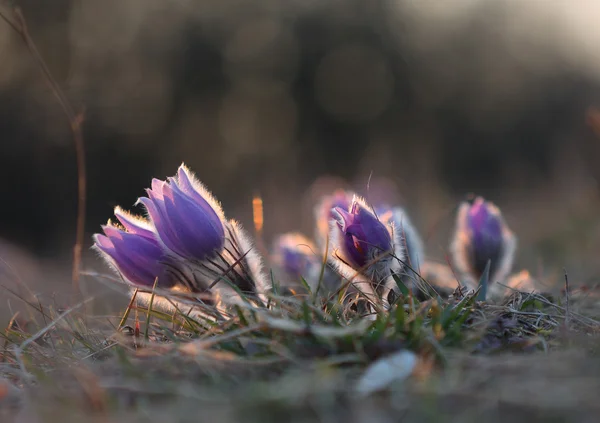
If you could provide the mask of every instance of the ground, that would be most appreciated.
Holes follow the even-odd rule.
[[[17,316],[5,330],[0,383],[0,414],[3,422],[74,422],[83,420],[95,422],[222,421],[226,422],[313,421],[385,421],[452,422],[499,421],[595,422],[600,408],[600,369],[596,290],[592,289],[572,289],[568,294],[560,289],[553,295],[514,292],[497,304],[477,300],[477,293],[456,292],[449,298],[431,296],[418,300],[412,292],[404,292],[390,312],[380,312],[374,319],[360,317],[354,308],[337,297],[327,301],[306,292],[295,297],[274,293],[269,308],[247,304],[236,308],[227,319],[215,323],[177,313],[170,316],[133,300],[121,316],[92,316],[85,301],[63,311],[29,300],[31,316]],[[400,368],[383,364],[404,352],[415,361],[400,361]],[[397,373],[385,386],[376,387],[378,381]],[[375,366],[383,366],[383,374],[368,376]],[[358,386],[374,386],[361,392]]]

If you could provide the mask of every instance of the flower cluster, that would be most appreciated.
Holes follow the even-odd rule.
[[[138,200],[146,212],[146,217],[135,216],[118,207],[115,211],[116,221],[103,226],[103,234],[94,235],[94,247],[128,284],[147,291],[156,288],[177,294],[185,293],[206,304],[219,306],[249,298],[257,303],[266,303],[266,296],[273,283],[264,276],[262,260],[238,222],[227,219],[219,203],[185,166],[181,165],[176,175],[165,180],[154,179],[146,195]],[[313,294],[329,296],[341,292],[360,295],[371,305],[370,310],[389,307],[392,298],[399,294],[399,282],[412,290],[419,288],[424,275],[437,275],[450,273],[426,259],[422,240],[404,209],[384,204],[372,205],[353,192],[337,190],[321,199],[315,209],[315,242],[298,233],[288,233],[276,237],[270,258],[279,283],[298,285],[303,279]],[[507,226],[498,208],[479,196],[472,202],[465,202],[460,205],[451,247],[451,258],[460,282],[474,288],[489,265],[491,282],[509,280],[517,239]]]
[[[262,270],[262,262],[240,225],[235,220],[227,220],[220,205],[211,194],[192,174],[185,166],[181,165],[176,175],[164,181],[155,179],[146,195],[137,201],[145,208],[148,218],[134,216],[117,207],[114,212],[120,224],[109,222],[103,229],[104,234],[94,235],[95,247],[112,267],[116,269],[125,281],[136,287],[174,289],[194,294],[218,294],[218,298],[226,302],[234,300],[241,293],[263,301],[268,284]]]
[[[417,270],[423,257],[423,248],[420,238],[403,209],[390,207],[380,204],[373,207],[352,191],[337,190],[332,193],[324,196],[315,208],[316,248],[307,238],[297,234],[286,234],[278,238],[274,246],[274,256],[276,265],[281,269],[288,269],[284,273],[288,278],[297,280],[299,275],[305,279],[310,287],[324,293],[331,293],[343,289],[352,294],[356,293],[371,303],[387,306],[390,293],[398,288],[393,276],[397,275],[412,285],[418,279],[412,269]],[[327,256],[327,264],[323,266],[323,256]]]
[[[338,206],[347,209],[350,205],[355,193],[339,189],[328,195],[323,196],[315,208],[314,214],[315,220],[315,243],[300,233],[288,233],[278,236],[273,244],[272,260],[284,281],[297,285],[301,278],[305,280],[313,294],[319,294],[325,296],[335,293],[340,287],[342,282],[340,276],[328,262],[324,263],[324,257],[328,258],[328,241],[331,223],[335,217],[334,210]]]

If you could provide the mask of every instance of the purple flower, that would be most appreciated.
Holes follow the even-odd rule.
[[[350,287],[360,292],[362,297],[367,299],[371,305],[379,304],[385,308],[389,307],[388,299],[390,291],[396,290],[397,286],[392,276],[395,273],[400,273],[405,256],[403,247],[400,243],[400,237],[395,229],[392,219],[382,220],[362,198],[355,196],[347,210],[339,207],[334,209],[334,221],[331,227],[332,250],[329,254],[329,260],[341,277],[350,282]]]
[[[341,280],[338,274],[323,262],[322,253],[318,252],[313,243],[303,235],[299,233],[287,233],[278,236],[275,240],[272,258],[276,268],[282,272],[281,277],[286,277],[281,282],[288,284],[300,286],[301,278],[303,278],[309,286],[313,294],[329,295],[340,287]]]
[[[477,197],[472,204],[464,202],[459,209],[455,234],[452,249],[453,258],[457,268],[463,275],[467,275],[474,279],[478,280],[484,272],[486,265],[490,260],[490,277],[491,281],[503,280],[511,270],[516,244],[516,239],[505,223],[500,211],[493,203],[485,201],[482,197]]]
[[[471,233],[474,257],[474,267],[479,273],[483,272],[487,263],[491,259],[494,263],[501,256],[503,247],[502,228],[502,221],[494,206],[484,202],[483,198],[478,197],[468,211],[467,218],[467,224]]]
[[[260,303],[264,302],[270,285],[264,273],[261,259],[242,227],[234,220],[227,220],[219,204],[185,166],[181,165],[176,175],[164,181],[153,179],[151,189],[147,190],[148,196],[139,199],[148,212],[148,221],[131,215],[118,208],[114,212],[122,226],[108,225],[103,227],[104,234],[94,235],[95,248],[130,284],[146,287],[152,287],[157,277],[160,288],[172,288],[172,292],[177,295],[181,293],[201,294],[197,298],[200,303],[215,305],[219,308],[233,302],[247,301],[240,293],[251,296]]]
[[[117,208],[115,214],[126,230],[121,229],[111,224],[103,226],[104,235],[98,234],[94,235],[95,248],[118,270],[125,280],[132,284],[141,286],[152,287],[157,277],[159,278],[159,286],[164,287],[172,285],[164,276],[163,267],[161,263],[164,258],[164,254],[161,247],[147,223],[140,219],[124,213],[121,209]]]
[[[193,177],[187,168],[181,165],[176,176],[165,181],[154,179],[152,183],[152,188],[147,190],[148,196],[138,199],[146,208],[159,239],[164,246],[169,250],[184,258],[202,260],[209,257],[222,248],[225,240],[224,217],[220,207],[209,192],[197,181]]]
[[[389,229],[377,218],[373,212],[358,201],[354,200],[347,211],[340,207],[334,208],[334,215],[336,223],[341,235],[340,248],[345,257],[349,260],[349,264],[358,269],[362,268],[378,257],[386,256],[394,251],[392,239]]]
[[[313,268],[320,265],[320,261],[315,248],[311,241],[302,235],[297,233],[287,233],[277,237],[274,243],[274,258],[277,265],[288,275],[293,278],[308,277]]]

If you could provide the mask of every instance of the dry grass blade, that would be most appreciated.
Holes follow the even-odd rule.
[[[78,309],[94,299],[94,296],[83,301],[68,309],[62,313],[53,320],[47,325],[41,329],[22,343],[14,348],[15,357],[23,374],[29,374],[22,359],[22,355],[29,345],[38,340],[74,311]]]
[[[150,299],[148,306],[148,309],[146,315],[146,326],[144,334],[144,339],[147,343],[149,339],[149,333],[150,323],[152,308],[154,303],[155,295],[155,291],[157,286],[158,280],[158,278],[155,278]]]
[[[124,313],[121,319],[119,324],[118,329],[120,329],[124,327],[126,323],[130,313],[132,309],[138,293],[138,289],[136,288]]]
[[[565,301],[566,307],[565,324],[565,328],[568,332],[570,325],[570,289],[568,275],[565,267],[564,271],[565,287]]]

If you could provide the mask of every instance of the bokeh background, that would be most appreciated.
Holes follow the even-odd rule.
[[[260,193],[264,202],[266,243],[278,232],[297,230],[313,234],[311,209],[318,194],[336,185],[346,185],[364,193],[371,177],[370,195],[387,197],[405,206],[426,239],[430,257],[443,261],[453,221],[453,207],[470,192],[480,194],[499,204],[520,240],[517,265],[551,281],[560,279],[565,266],[574,281],[593,282],[599,270],[600,224],[600,141],[586,123],[586,113],[598,100],[600,76],[600,3],[591,1],[425,0],[103,0],[0,1],[8,17],[11,3],[21,7],[40,52],[77,110],[85,110],[84,134],[88,172],[88,194],[84,269],[106,270],[89,251],[91,236],[111,215],[115,204],[130,208],[153,178],[171,176],[182,161],[189,165],[222,202],[227,214],[252,227],[252,196]],[[46,295],[69,289],[71,252],[75,236],[77,186],[75,152],[67,121],[21,39],[0,20],[0,283],[11,287],[17,278]],[[88,290],[96,282],[86,276]]]

